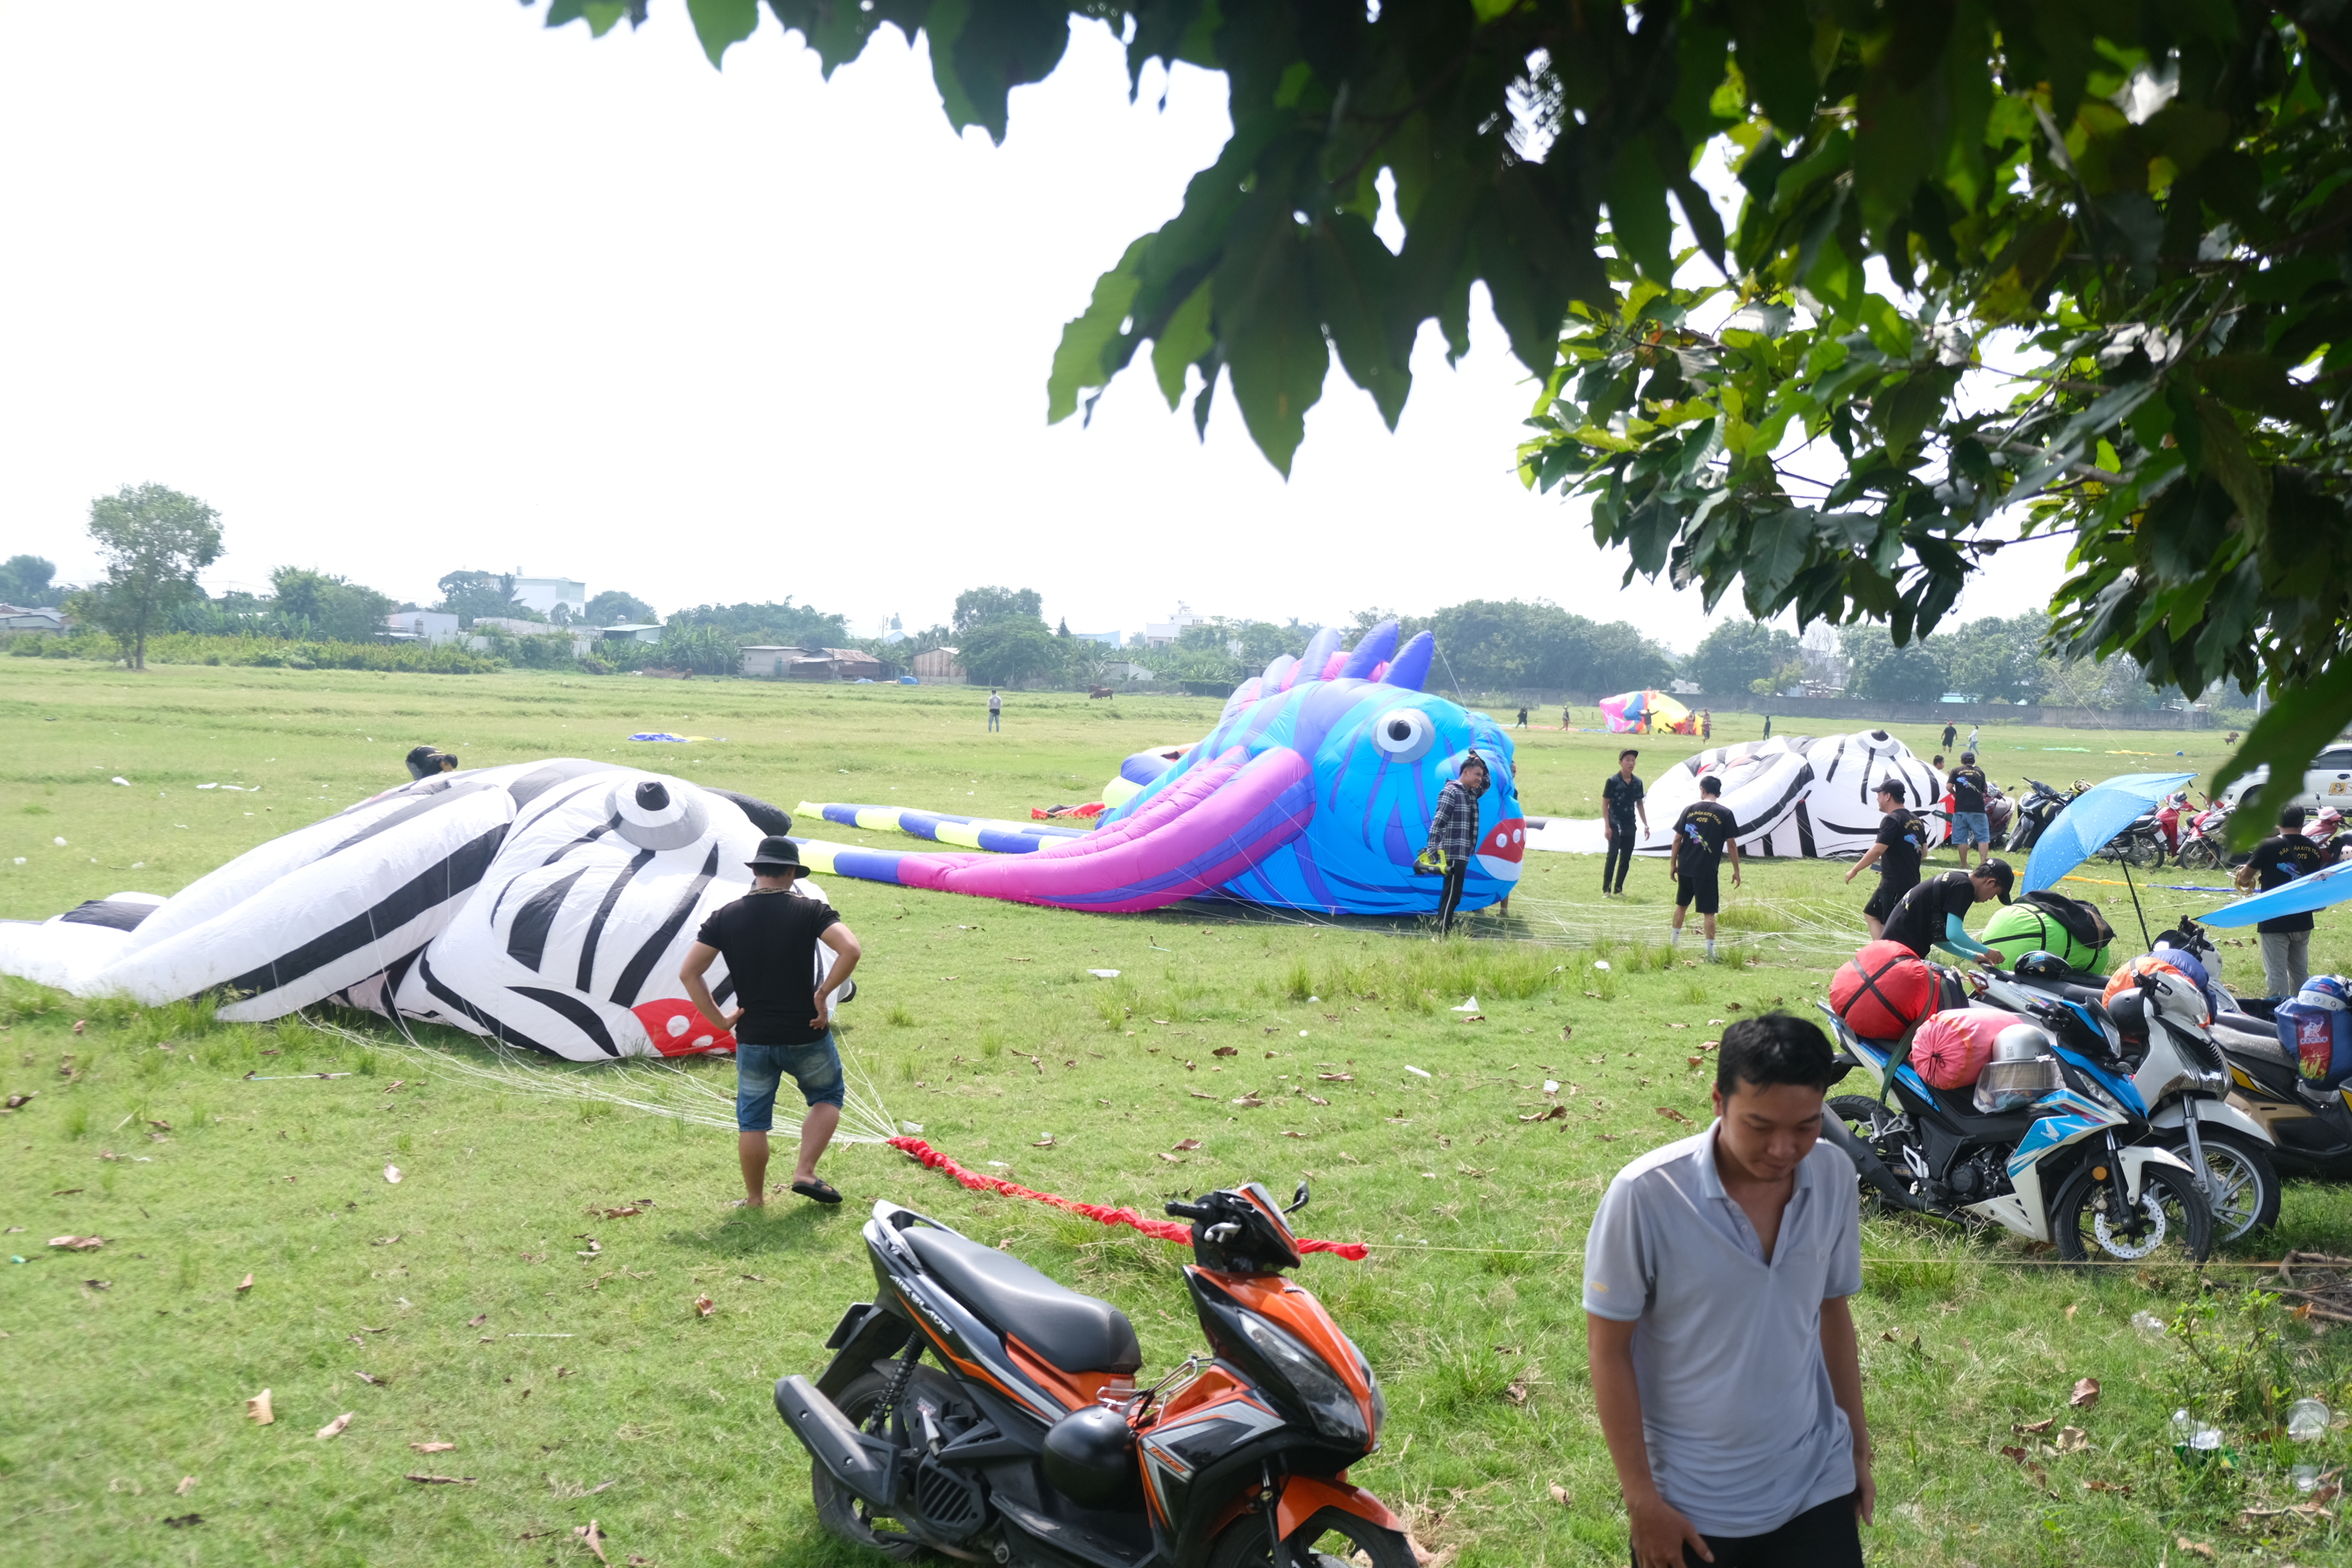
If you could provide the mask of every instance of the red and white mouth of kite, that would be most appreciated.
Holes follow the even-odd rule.
[[[1485,836],[1475,853],[1479,868],[1493,879],[1514,882],[1521,878],[1526,838],[1525,818],[1511,818],[1499,823]]]
[[[719,1029],[700,1014],[691,1003],[682,998],[666,998],[641,1004],[632,1009],[646,1029],[656,1050],[666,1058],[733,1052],[737,1043],[731,1033]]]

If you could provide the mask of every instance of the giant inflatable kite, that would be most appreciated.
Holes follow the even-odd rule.
[[[222,988],[244,994],[219,1012],[233,1022],[269,1019],[325,1000],[448,1026],[574,1061],[732,1050],[734,1043],[686,1002],[677,973],[704,915],[749,890],[748,861],[764,833],[788,831],[790,817],[766,803],[646,771],[561,759],[427,777],[255,848],[169,898],[121,893],[39,924],[0,922],[0,971],[83,994],[121,994],[152,1005]],[[722,1006],[735,989],[721,962],[709,976]],[[819,945],[820,977],[832,953]]]
[[[987,823],[876,806],[817,805],[824,817],[982,846],[998,853],[940,854],[869,849],[803,839],[802,854],[813,868],[853,878],[1075,910],[1129,911],[1157,909],[1187,898],[1214,898],[1332,914],[1413,914],[1435,910],[1441,879],[1414,872],[1438,793],[1473,750],[1490,761],[1493,784],[1479,802],[1480,831],[1462,907],[1477,909],[1508,895],[1521,874],[1526,828],[1512,777],[1513,745],[1494,720],[1421,689],[1435,649],[1425,631],[1400,648],[1393,621],[1373,628],[1349,651],[1332,628],[1318,632],[1297,660],[1283,655],[1232,694],[1213,731],[1196,745],[1138,753],[1121,772],[1136,787],[1083,835],[1034,824]]]
[[[1711,775],[1720,781],[1723,802],[1739,823],[1738,842],[1743,854],[1853,859],[1867,850],[1880,822],[1875,798],[1880,783],[1893,778],[1905,784],[1906,803],[1927,828],[1929,846],[1944,843],[1948,823],[1937,802],[1944,785],[1937,773],[1884,730],[1822,737],[1780,736],[1707,749],[1676,763],[1651,785],[1645,803],[1650,831],[1637,840],[1637,853],[1665,854],[1671,846],[1671,826],[1684,808],[1699,799],[1699,780]],[[1531,841],[1538,848],[1598,853],[1605,847],[1600,821],[1555,819]]]

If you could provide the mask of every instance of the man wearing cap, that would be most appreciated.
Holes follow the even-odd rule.
[[[2010,904],[2014,874],[2005,860],[1990,857],[1973,870],[1950,870],[1919,883],[1897,901],[1885,921],[1883,939],[1898,942],[1924,959],[1934,945],[1964,957],[1981,957],[1993,967],[2001,963],[2000,953],[1967,935],[1961,919],[1973,904],[1996,900]]]
[[[791,1190],[823,1205],[840,1204],[839,1191],[815,1174],[816,1164],[838,1125],[845,1089],[841,1060],[828,1026],[833,996],[846,984],[862,952],[856,938],[822,898],[796,894],[793,883],[804,871],[793,841],[780,835],[764,837],[749,866],[755,879],[752,892],[714,911],[703,923],[679,973],[688,998],[706,1016],[737,1037],[739,1153],[748,1207],[762,1206],[774,1100],[783,1075],[792,1076],[807,1103]],[[741,1005],[730,1014],[719,1010],[703,977],[713,962],[723,955]],[[818,983],[817,943],[831,949],[834,962]]]

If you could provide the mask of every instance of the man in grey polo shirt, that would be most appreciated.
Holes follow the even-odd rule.
[[[1824,1093],[1834,1074],[1832,1048],[1819,1027],[1781,1013],[1733,1023],[1719,1044],[1714,1123],[1704,1133],[1657,1148],[1621,1171],[1600,1204],[1586,1247],[1585,1292],[1590,1362],[1598,1414],[1626,1500],[1635,1568],[1860,1568],[1858,1520],[1870,1520],[1875,1500],[1850,1298],[1861,1286],[1856,1175],[1845,1154],[1819,1140]]]

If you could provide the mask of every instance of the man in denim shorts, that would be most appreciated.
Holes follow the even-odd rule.
[[[796,894],[792,884],[803,871],[794,844],[783,836],[764,837],[752,861],[753,891],[711,913],[701,927],[679,973],[688,998],[701,1012],[737,1037],[739,1153],[748,1207],[762,1206],[774,1100],[783,1076],[791,1075],[807,1104],[791,1190],[821,1204],[838,1205],[842,1194],[815,1174],[815,1166],[838,1125],[845,1090],[842,1064],[828,1027],[831,1004],[856,965],[862,951],[856,938],[824,899]],[[723,955],[741,1006],[722,1015],[703,978],[712,963]],[[829,948],[833,961],[820,976],[817,944]]]
[[[1948,781],[1953,802],[1950,839],[1959,851],[1959,866],[1968,868],[1969,846],[1977,847],[1979,859],[1990,862],[1990,826],[1987,799],[1990,785],[1973,751],[1964,752]]]

